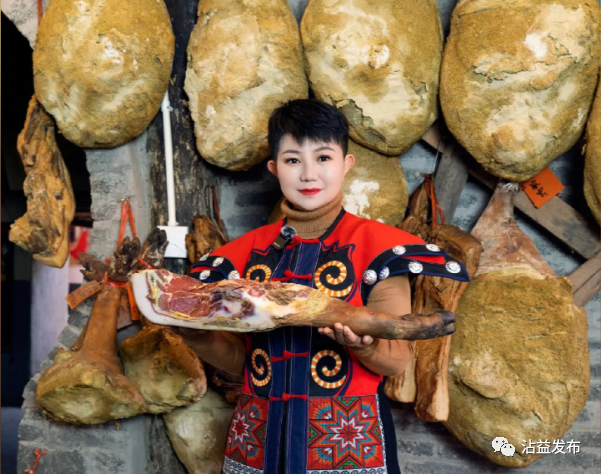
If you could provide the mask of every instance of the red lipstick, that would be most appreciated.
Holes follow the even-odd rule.
[[[322,190],[318,188],[305,188],[298,191],[304,195],[314,195],[320,192]]]

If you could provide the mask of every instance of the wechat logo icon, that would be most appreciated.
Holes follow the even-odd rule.
[[[515,452],[515,447],[509,443],[507,439],[503,437],[496,437],[492,442],[492,447],[495,452],[501,452],[501,454],[507,457],[512,457]]]

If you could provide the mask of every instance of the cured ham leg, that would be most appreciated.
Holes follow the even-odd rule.
[[[108,284],[103,286],[95,303],[85,332],[69,351],[59,351],[54,360],[54,364],[41,375],[36,392],[36,400],[46,413],[55,420],[76,424],[97,424],[113,419],[132,417],[147,410],[142,396],[123,374],[117,351],[117,320],[123,288],[118,286]],[[137,238],[130,242],[126,237],[114,253],[108,273],[108,278],[114,282],[125,282],[140,253],[140,244]]]
[[[419,418],[425,421],[443,421],[447,419],[449,411],[448,378],[448,366],[451,336],[441,338],[418,341],[413,361],[402,375],[386,378],[385,391],[389,398],[406,403],[416,401],[415,409]],[[447,251],[453,259],[463,261],[471,278],[476,271],[482,248],[479,242],[467,233],[452,225],[439,225],[433,229],[426,223],[429,204],[428,196],[423,184],[412,196],[409,215],[402,225],[403,230],[413,233]],[[468,283],[432,276],[420,275],[416,281],[412,307],[414,312],[430,312],[438,310],[447,310],[454,313],[466,288]]]
[[[510,457],[491,449],[491,441],[501,432],[516,448],[528,439],[545,440],[561,439],[585,405],[590,387],[590,365],[587,344],[587,319],[585,311],[573,304],[572,286],[567,278],[557,276],[539,254],[533,241],[524,234],[513,219],[514,199],[519,188],[517,184],[499,185],[471,234],[484,244],[479,267],[463,296],[457,310],[457,333],[453,336],[449,361],[449,384],[450,406],[449,418],[444,424],[458,439],[471,449],[494,462],[509,467],[526,467],[544,454],[524,454],[520,448]]]
[[[415,379],[417,384],[417,397],[415,408],[417,416],[422,420],[431,422],[446,421],[449,415],[449,398],[448,377],[449,357],[452,335],[437,339],[420,341],[416,343],[417,354]],[[455,312],[463,294],[470,283],[432,276],[424,276],[422,284],[416,288],[415,303],[423,311],[431,311],[441,309]],[[463,262],[471,278],[477,270],[482,247],[476,239],[466,232],[453,225],[442,225],[435,228],[431,234],[430,241],[447,251],[452,258]]]
[[[187,276],[174,274],[164,270],[148,270],[132,275],[132,285],[136,302],[141,312],[153,323],[202,329],[241,332],[269,331],[279,327],[296,326],[333,327],[336,321],[346,325],[358,334],[387,339],[427,339],[447,335],[454,332],[455,315],[444,310],[426,316],[414,314],[399,316],[375,312],[366,307],[356,307],[305,286],[277,282],[263,283],[247,280],[228,280],[206,284]]]

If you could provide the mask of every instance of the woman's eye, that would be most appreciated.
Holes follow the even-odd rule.
[[[331,157],[327,155],[323,155],[319,156],[318,160],[321,161],[326,161],[331,159]]]
[[[296,158],[289,158],[285,160],[285,163],[291,163],[293,164],[298,163],[298,159]]]

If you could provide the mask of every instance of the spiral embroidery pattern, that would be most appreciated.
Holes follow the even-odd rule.
[[[250,281],[252,273],[258,270],[262,270],[264,274],[264,278],[262,280],[260,275],[257,276],[253,279],[256,281],[267,281],[270,279],[272,272],[270,268],[266,265],[262,264],[257,264],[259,265],[255,265],[248,269],[245,278]]]
[[[325,279],[328,284],[333,286],[338,285],[344,282],[348,274],[346,266],[342,262],[336,261],[330,261],[321,266],[316,272],[314,278],[314,283],[317,289],[318,289],[329,296],[338,298],[347,296],[351,292],[353,284],[351,283],[348,287],[341,290],[334,290],[325,286],[322,282],[321,277],[322,272],[323,272],[330,267],[336,267],[338,270],[338,276],[334,277],[329,273],[325,275]]]
[[[269,383],[271,378],[272,370],[271,362],[268,355],[264,350],[258,348],[253,351],[252,355],[251,360],[252,367],[257,374],[261,376],[267,371],[266,377],[261,380],[257,379],[253,373],[251,373],[251,378],[254,385],[260,387],[264,386]],[[265,363],[257,366],[257,356],[262,356],[265,362]]]
[[[324,366],[321,370],[322,374],[328,377],[332,377],[338,374],[342,368],[342,360],[339,354],[331,350],[321,350],[312,358],[311,365],[311,374],[313,379],[320,387],[328,389],[333,389],[341,387],[344,383],[346,379],[346,374],[340,380],[333,382],[329,382],[321,379],[317,371],[317,363],[324,357],[332,357],[335,363],[334,369],[329,369]]]

